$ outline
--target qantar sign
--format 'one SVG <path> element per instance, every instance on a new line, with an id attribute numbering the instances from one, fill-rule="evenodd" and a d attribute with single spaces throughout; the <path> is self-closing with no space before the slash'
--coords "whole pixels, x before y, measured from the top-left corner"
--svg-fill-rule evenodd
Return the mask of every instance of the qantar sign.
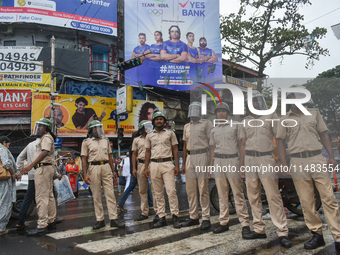
<path id="1" fill-rule="evenodd" d="M 0 110 L 3 111 L 10 111 L 27 110 L 31 110 L 31 91 L 29 90 L 6 90 L 2 89 L 1 91 L 0 89 Z"/>

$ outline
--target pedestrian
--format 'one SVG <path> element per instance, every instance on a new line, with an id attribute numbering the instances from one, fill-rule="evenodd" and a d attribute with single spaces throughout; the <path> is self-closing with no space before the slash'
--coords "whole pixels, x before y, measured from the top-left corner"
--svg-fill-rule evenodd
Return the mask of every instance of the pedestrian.
<path id="1" fill-rule="evenodd" d="M 78 179 L 79 169 L 78 165 L 75 164 L 75 160 L 72 158 L 71 158 L 66 166 L 66 171 L 69 178 L 69 181 L 73 192 L 75 197 L 78 198 Z"/>
<path id="2" fill-rule="evenodd" d="M 319 247 L 325 245 L 322 232 L 323 222 L 315 208 L 315 201 L 314 186 L 319 192 L 323 207 L 324 214 L 329 228 L 335 240 L 335 249 L 338 254 L 340 251 L 340 214 L 339 207 L 333 192 L 331 178 L 330 180 L 329 169 L 335 169 L 337 163 L 334 157 L 331 141 L 327 132 L 328 129 L 317 109 L 308 109 L 311 115 L 305 115 L 296 105 L 292 105 L 286 116 L 282 116 L 279 123 L 286 123 L 285 127 L 278 125 L 277 140 L 280 159 L 283 165 L 287 167 L 286 152 L 286 141 L 288 144 L 288 151 L 290 158 L 290 164 L 295 170 L 291 172 L 296 190 L 299 197 L 304 216 L 305 222 L 312 234 L 312 238 L 304 244 L 304 249 L 314 249 Z M 295 93 L 291 93 L 286 97 L 291 99 L 300 98 L 304 98 L 305 94 Z M 322 144 L 329 155 L 328 161 L 321 152 Z M 321 144 L 318 140 L 319 136 L 321 140 Z"/>
<path id="3" fill-rule="evenodd" d="M 183 145 L 183 156 L 182 173 L 186 175 L 186 190 L 189 206 L 189 220 L 182 224 L 183 227 L 187 227 L 195 225 L 199 225 L 199 213 L 198 195 L 197 188 L 199 191 L 199 198 L 202 209 L 202 221 L 201 230 L 210 229 L 211 225 L 210 218 L 210 204 L 208 184 L 209 182 L 209 177 L 207 171 L 196 171 L 196 166 L 199 166 L 203 168 L 207 167 L 209 162 L 209 142 L 212 125 L 210 121 L 201 118 L 201 104 L 197 102 L 192 102 L 189 106 L 188 118 L 189 116 L 191 122 L 184 126 L 183 137 L 184 144 Z"/>
<path id="4" fill-rule="evenodd" d="M 124 193 L 128 187 L 130 183 L 131 176 L 130 167 L 130 163 L 129 152 L 127 152 L 125 157 L 120 164 L 121 168 L 121 176 L 125 178 L 125 184 Z"/>
<path id="5" fill-rule="evenodd" d="M 239 139 L 240 159 L 240 166 L 254 171 L 245 171 L 245 173 L 248 199 L 252 210 L 254 231 L 244 237 L 244 239 L 264 239 L 267 237 L 265 231 L 265 223 L 262 217 L 261 184 L 264 188 L 268 203 L 272 222 L 276 226 L 279 239 L 281 246 L 287 248 L 291 247 L 291 242 L 288 238 L 288 234 L 287 219 L 285 213 L 281 195 L 278 186 L 278 177 L 276 171 L 266 171 L 263 166 L 267 166 L 267 169 L 273 168 L 276 164 L 273 153 L 275 149 L 273 141 L 276 134 L 277 126 L 277 121 L 269 122 L 268 119 L 279 119 L 275 112 L 269 115 L 257 115 L 252 113 L 245 117 L 244 121 L 244 125 L 240 125 Z M 253 107 L 257 110 L 263 110 L 267 109 L 266 103 L 261 93 L 253 91 L 252 98 Z M 265 123 L 259 126 L 258 123 Z"/>
<path id="6" fill-rule="evenodd" d="M 35 197 L 37 206 L 38 220 L 37 228 L 28 232 L 29 237 L 30 236 L 42 235 L 46 233 L 48 229 L 55 229 L 56 208 L 55 199 L 53 195 L 53 178 L 55 171 L 53 166 L 54 160 L 54 142 L 55 136 L 52 132 L 52 122 L 45 118 L 43 118 L 35 123 L 33 134 L 41 140 L 37 144 L 33 162 L 26 166 L 21 170 L 21 174 L 27 174 L 34 166 L 35 170 L 34 176 L 35 184 Z"/>
<path id="7" fill-rule="evenodd" d="M 64 158 L 63 160 L 62 158 L 62 161 L 59 166 L 58 169 L 59 172 L 62 176 L 67 174 L 66 169 L 67 161 L 68 160 Z"/>
<path id="8" fill-rule="evenodd" d="M 117 180 L 118 186 L 118 195 L 121 195 L 122 193 L 122 186 L 124 185 L 120 185 L 120 179 L 123 178 L 125 178 L 121 176 L 121 170 L 122 170 L 120 165 L 122 161 L 122 158 L 118 158 L 117 161 L 117 163 L 115 165 L 115 171 L 117 176 L 118 176 Z"/>
<path id="9" fill-rule="evenodd" d="M 145 155 L 145 174 L 149 179 L 151 175 L 151 181 L 157 206 L 157 215 L 159 216 L 159 220 L 153 225 L 155 228 L 165 226 L 167 225 L 166 221 L 164 191 L 164 184 L 169 199 L 170 209 L 172 216 L 173 228 L 181 228 L 181 224 L 178 218 L 179 213 L 178 202 L 178 198 L 176 193 L 175 178 L 179 173 L 178 142 L 175 133 L 171 130 L 165 129 L 164 126 L 166 119 L 163 113 L 159 111 L 153 112 L 152 123 L 154 127 L 153 131 L 146 136 L 145 147 L 146 150 Z M 174 157 L 175 164 L 172 162 Z"/>
<path id="10" fill-rule="evenodd" d="M 138 128 L 139 128 L 138 135 L 133 141 L 132 146 L 132 163 L 133 173 L 132 178 L 138 180 L 139 188 L 139 192 L 141 203 L 141 214 L 138 216 L 137 221 L 141 221 L 147 219 L 149 215 L 151 207 L 153 209 L 153 204 L 152 197 L 149 184 L 148 179 L 145 174 L 145 141 L 146 135 L 152 131 L 153 127 L 151 121 L 144 120 L 139 123 Z M 151 200 L 148 195 L 149 194 L 151 195 Z"/>
<path id="11" fill-rule="evenodd" d="M 125 223 L 117 221 L 117 214 L 116 201 L 113 188 L 113 183 L 112 172 L 114 168 L 112 156 L 112 151 L 109 140 L 105 136 L 103 126 L 99 121 L 95 120 L 90 122 L 88 126 L 88 138 L 83 141 L 81 150 L 82 168 L 84 175 L 84 181 L 91 186 L 93 197 L 95 213 L 97 222 L 93 227 L 93 229 L 98 229 L 105 227 L 104 214 L 101 198 L 101 187 L 103 185 L 110 222 L 111 227 L 125 228 Z"/>
<path id="12" fill-rule="evenodd" d="M 5 229 L 9 221 L 11 215 L 12 209 L 12 203 L 15 202 L 15 197 L 16 191 L 15 187 L 16 171 L 17 170 L 14 158 L 9 149 L 10 143 L 11 143 L 10 139 L 6 136 L 0 136 L 0 157 L 1 165 L 3 171 L 7 171 L 10 173 L 10 177 L 7 179 L 1 179 L 0 182 L 0 236 L 8 233 L 8 230 Z"/>
<path id="13" fill-rule="evenodd" d="M 239 153 L 238 141 L 239 131 L 238 126 L 232 125 L 227 121 L 230 113 L 229 105 L 223 102 L 222 104 L 218 104 L 215 109 L 216 119 L 223 121 L 211 130 L 210 149 L 211 165 L 215 167 L 215 179 L 218 192 L 220 213 L 219 219 L 220 223 L 213 231 L 213 233 L 220 233 L 229 230 L 229 191 L 231 186 L 236 207 L 236 212 L 242 227 L 242 237 L 246 239 L 251 233 L 249 226 L 249 219 L 248 208 L 245 200 L 243 179 L 239 170 L 240 165 L 239 162 Z M 228 166 L 228 171 L 217 171 L 219 165 L 221 167 Z"/>

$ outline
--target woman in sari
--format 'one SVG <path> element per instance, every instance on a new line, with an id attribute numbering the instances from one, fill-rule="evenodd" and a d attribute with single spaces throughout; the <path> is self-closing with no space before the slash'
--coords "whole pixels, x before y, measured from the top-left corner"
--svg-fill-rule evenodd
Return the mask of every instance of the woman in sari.
<path id="1" fill-rule="evenodd" d="M 79 169 L 78 165 L 75 164 L 75 160 L 74 159 L 70 159 L 69 164 L 66 165 L 66 171 L 69 178 L 70 184 L 73 192 L 76 198 L 78 198 L 78 177 Z"/>

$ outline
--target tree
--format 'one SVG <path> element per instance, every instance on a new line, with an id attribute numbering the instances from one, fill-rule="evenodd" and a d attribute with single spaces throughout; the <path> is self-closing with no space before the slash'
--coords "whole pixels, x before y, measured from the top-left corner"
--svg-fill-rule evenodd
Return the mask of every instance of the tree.
<path id="1" fill-rule="evenodd" d="M 305 84 L 303 86 L 311 92 L 313 102 L 316 108 L 318 108 L 324 119 L 329 129 L 333 135 L 340 136 L 340 79 L 340 65 L 332 69 L 326 71 L 318 75 L 315 79 L 311 80 Z"/>
<path id="2" fill-rule="evenodd" d="M 223 41 L 224 40 L 228 43 L 222 47 L 222 52 L 230 55 L 230 60 L 232 63 L 246 61 L 250 61 L 256 66 L 259 75 L 258 84 L 258 90 L 262 92 L 262 79 L 267 64 L 270 64 L 273 58 L 281 58 L 281 62 L 285 56 L 292 55 L 303 55 L 307 57 L 306 68 L 313 65 L 314 61 L 319 59 L 319 55 L 329 55 L 328 50 L 322 48 L 317 40 L 325 36 L 328 29 L 317 27 L 310 33 L 302 23 L 305 17 L 298 12 L 300 6 L 311 5 L 310 1 L 306 0 L 240 0 L 240 8 L 238 13 L 233 13 L 227 16 L 221 17 L 221 23 L 220 27 Z"/>

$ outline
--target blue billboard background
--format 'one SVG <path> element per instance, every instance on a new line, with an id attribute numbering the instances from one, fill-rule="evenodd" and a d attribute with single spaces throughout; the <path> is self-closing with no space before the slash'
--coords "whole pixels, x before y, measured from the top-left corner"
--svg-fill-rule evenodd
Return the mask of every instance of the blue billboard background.
<path id="1" fill-rule="evenodd" d="M 162 59 L 156 61 L 146 58 L 141 66 L 130 69 L 125 72 L 126 79 L 130 84 L 137 85 L 139 81 L 144 85 L 152 85 L 174 90 L 188 90 L 203 83 L 222 81 L 222 61 L 221 44 L 219 24 L 219 0 L 205 0 L 201 1 L 187 0 L 130 0 L 125 2 L 125 61 L 135 56 L 134 52 L 138 54 L 145 52 L 150 48 L 157 48 L 156 43 L 155 31 L 159 31 L 162 33 L 163 43 L 158 46 L 158 52 L 161 51 L 171 54 L 176 54 L 168 50 L 171 43 L 169 40 L 170 34 L 169 28 L 175 25 L 179 27 L 181 46 L 181 53 L 185 50 L 189 52 L 187 33 L 192 32 L 195 38 L 193 44 L 195 48 L 199 47 L 199 39 L 203 37 L 206 38 L 208 49 L 203 50 L 199 49 L 201 55 L 205 54 L 216 55 L 217 59 L 212 62 L 201 61 L 197 63 L 190 62 L 188 58 L 184 61 L 177 63 Z M 146 37 L 146 46 L 141 47 L 138 34 L 145 33 Z M 195 58 L 194 53 L 185 53 Z"/>

